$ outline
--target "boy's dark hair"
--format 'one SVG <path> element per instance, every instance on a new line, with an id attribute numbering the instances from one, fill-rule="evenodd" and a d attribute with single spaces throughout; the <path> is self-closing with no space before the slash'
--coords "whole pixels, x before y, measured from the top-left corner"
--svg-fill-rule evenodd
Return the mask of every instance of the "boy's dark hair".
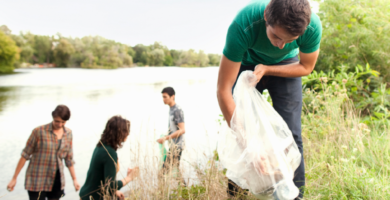
<path id="1" fill-rule="evenodd" d="M 175 95 L 175 92 L 173 88 L 171 87 L 167 87 L 163 89 L 161 93 L 166 93 L 171 97 L 173 95 Z"/>
<path id="2" fill-rule="evenodd" d="M 109 119 L 103 132 L 101 136 L 101 138 L 97 145 L 98 147 L 103 145 L 100 143 L 111 146 L 115 151 L 119 148 L 121 148 L 126 137 L 129 135 L 130 131 L 130 121 L 121 117 L 122 116 L 114 116 Z"/>
<path id="3" fill-rule="evenodd" d="M 265 17 L 266 15 L 267 24 L 273 27 L 276 25 L 284 28 L 287 32 L 293 36 L 298 36 L 303 35 L 306 29 L 310 22 L 311 14 L 311 9 L 308 0 L 271 0 L 266 9 Z"/>
<path id="4" fill-rule="evenodd" d="M 69 120 L 69 119 L 71 115 L 69 108 L 65 105 L 58 105 L 52 113 L 52 117 L 54 118 L 55 117 L 59 117 L 63 120 L 65 121 Z"/>

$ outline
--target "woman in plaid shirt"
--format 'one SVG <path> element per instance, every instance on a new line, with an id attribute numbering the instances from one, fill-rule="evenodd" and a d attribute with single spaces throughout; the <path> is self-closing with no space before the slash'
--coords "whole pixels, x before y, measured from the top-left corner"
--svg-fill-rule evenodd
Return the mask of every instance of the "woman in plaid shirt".
<path id="1" fill-rule="evenodd" d="M 25 148 L 23 149 L 21 157 L 16 168 L 15 173 L 7 188 L 10 192 L 13 190 L 16 184 L 17 177 L 27 160 L 31 160 L 27 169 L 25 181 L 25 187 L 28 192 L 30 200 L 45 200 L 46 196 L 50 200 L 60 199 L 64 194 L 65 181 L 64 174 L 64 169 L 62 160 L 65 159 L 65 164 L 68 168 L 72 177 L 74 186 L 77 192 L 80 188 L 80 186 L 76 178 L 74 167 L 72 144 L 72 131 L 68 128 L 64 126 L 66 122 L 70 117 L 70 111 L 68 107 L 64 105 L 58 105 L 54 111 L 52 112 L 53 122 L 38 127 L 34 129 L 28 140 Z"/>

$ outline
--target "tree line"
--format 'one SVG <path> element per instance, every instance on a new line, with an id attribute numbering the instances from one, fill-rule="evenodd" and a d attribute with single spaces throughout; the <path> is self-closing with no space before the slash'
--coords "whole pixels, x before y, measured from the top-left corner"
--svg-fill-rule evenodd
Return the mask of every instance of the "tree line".
<path id="1" fill-rule="evenodd" d="M 98 36 L 89 36 L 78 38 L 64 37 L 60 34 L 52 36 L 36 35 L 29 32 L 22 32 L 17 35 L 11 33 L 7 26 L 3 25 L 0 28 L 0 48 L 4 48 L 0 53 L 0 72 L 8 72 L 12 71 L 14 67 L 22 67 L 25 65 L 51 63 L 58 67 L 104 68 L 109 69 L 113 69 L 121 67 L 142 66 L 170 66 L 195 67 L 218 66 L 220 61 L 221 55 L 215 54 L 207 54 L 201 50 L 198 52 L 192 49 L 188 50 L 178 50 L 170 49 L 158 42 L 151 45 L 138 44 L 134 46 L 124 44 Z"/>

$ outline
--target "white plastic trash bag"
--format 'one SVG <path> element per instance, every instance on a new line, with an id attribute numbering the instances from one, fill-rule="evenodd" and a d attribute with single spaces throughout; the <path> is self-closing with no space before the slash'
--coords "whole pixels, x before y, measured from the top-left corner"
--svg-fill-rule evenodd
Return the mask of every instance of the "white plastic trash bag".
<path id="1" fill-rule="evenodd" d="M 233 96 L 235 101 L 236 107 L 231 120 L 231 129 L 225 123 L 225 126 L 219 135 L 218 148 L 218 152 L 221 163 L 227 170 L 226 176 L 243 189 L 247 189 L 255 195 L 262 195 L 276 192 L 276 196 L 281 200 L 287 200 L 296 198 L 299 193 L 298 188 L 294 185 L 293 180 L 294 173 L 301 161 L 301 155 L 290 131 L 286 123 L 255 87 L 256 78 L 253 74 L 253 71 L 243 71 L 239 77 L 235 87 Z"/>

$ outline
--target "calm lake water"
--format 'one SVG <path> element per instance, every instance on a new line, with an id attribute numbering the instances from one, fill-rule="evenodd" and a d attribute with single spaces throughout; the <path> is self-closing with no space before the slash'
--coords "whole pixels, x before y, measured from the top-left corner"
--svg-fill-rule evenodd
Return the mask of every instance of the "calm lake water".
<path id="1" fill-rule="evenodd" d="M 141 175 L 139 179 L 146 180 L 150 179 L 148 173 L 158 168 L 159 148 L 156 139 L 168 130 L 168 115 L 169 107 L 162 103 L 161 90 L 167 86 L 172 86 L 176 91 L 176 102 L 184 109 L 186 132 L 185 136 L 186 144 L 186 149 L 183 154 L 182 163 L 187 178 L 194 178 L 192 165 L 204 166 L 216 147 L 217 135 L 220 126 L 218 122 L 220 111 L 216 96 L 217 67 L 203 68 L 152 67 L 148 68 L 131 68 L 111 70 L 61 69 L 17 69 L 18 74 L 0 76 L 0 197 L 4 199 L 23 200 L 28 199 L 27 192 L 23 187 L 28 161 L 18 176 L 16 188 L 10 194 L 5 188 L 11 179 L 23 148 L 32 130 L 36 127 L 51 122 L 51 113 L 58 104 L 65 104 L 70 108 L 72 115 L 66 126 L 73 130 L 74 157 L 76 174 L 80 185 L 84 184 L 92 153 L 109 118 L 114 115 L 121 115 L 131 121 L 131 129 L 130 136 L 122 149 L 117 150 L 121 168 L 118 178 L 122 178 L 121 174 L 125 175 L 127 167 L 139 166 L 141 170 Z M 66 195 L 63 199 L 78 199 L 78 193 L 74 189 L 69 172 L 65 167 L 66 186 L 65 191 Z M 137 187 L 137 180 L 131 186 L 122 188 L 122 192 Z"/>

